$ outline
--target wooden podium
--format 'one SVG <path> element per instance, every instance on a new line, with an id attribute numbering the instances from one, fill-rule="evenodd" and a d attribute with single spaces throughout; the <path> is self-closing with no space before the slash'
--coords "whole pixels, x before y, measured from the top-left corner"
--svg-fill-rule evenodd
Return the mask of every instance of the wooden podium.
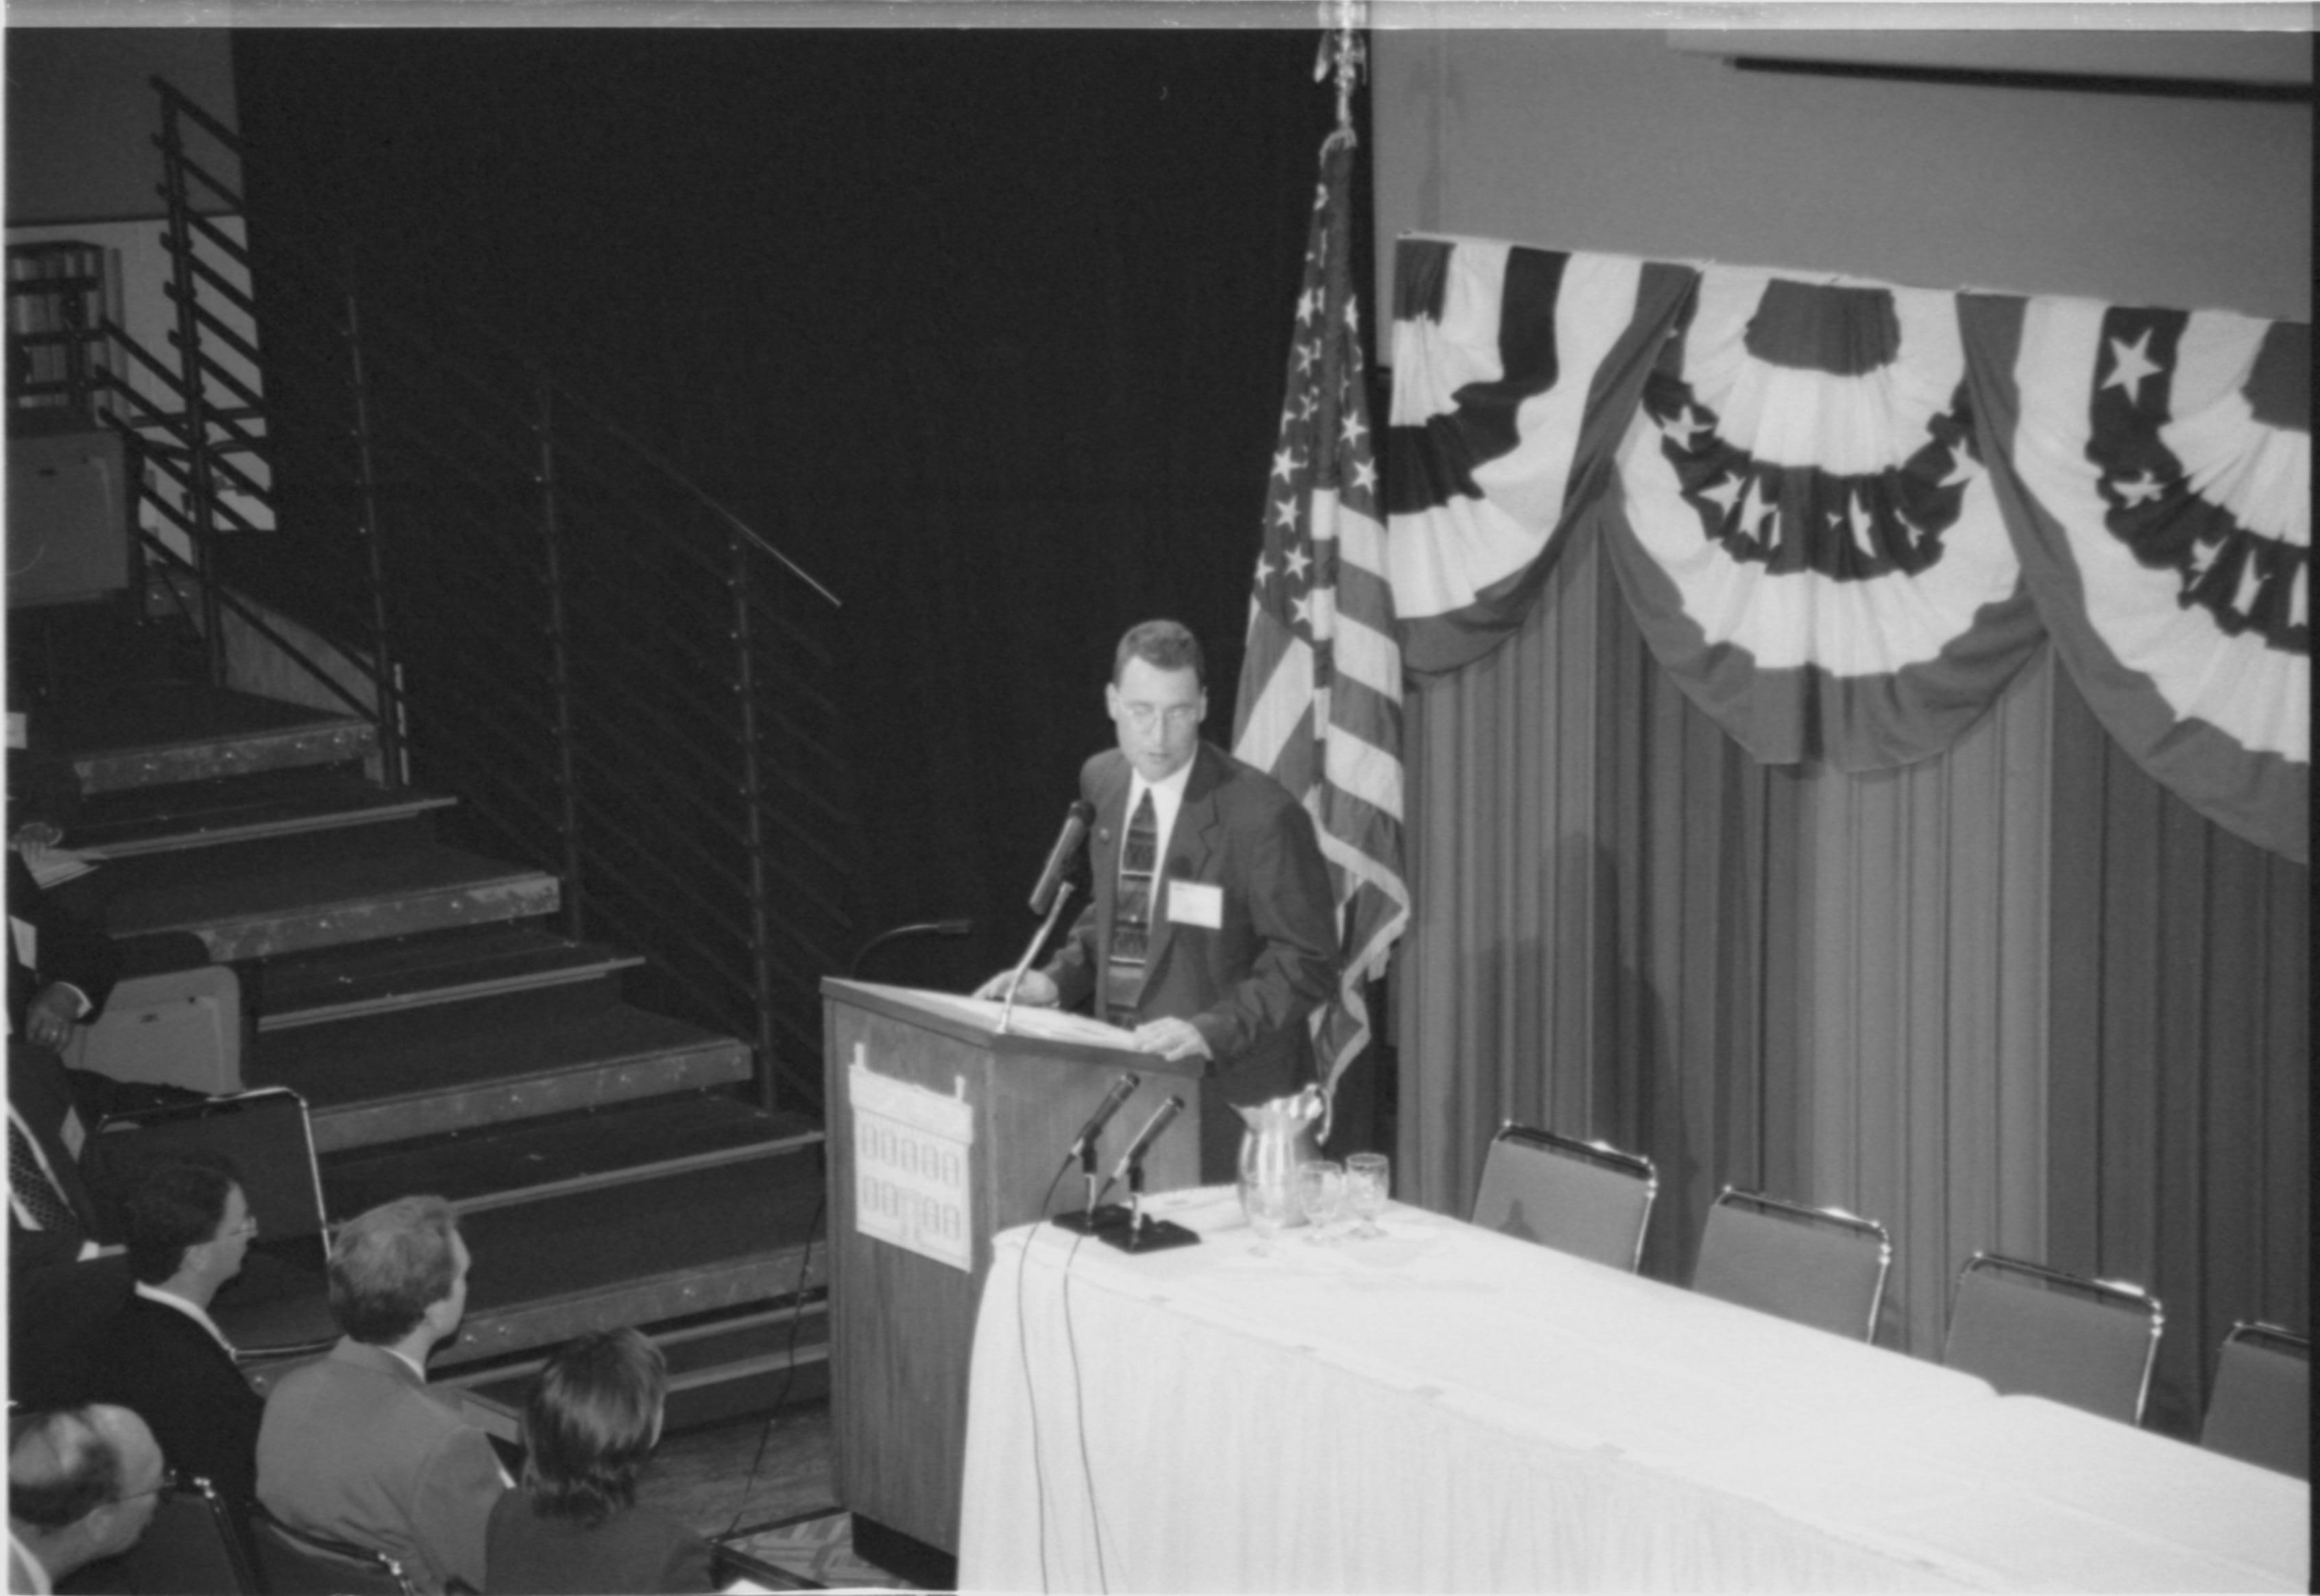
<path id="1" fill-rule="evenodd" d="M 829 1195 L 829 1262 L 834 1477 L 838 1501 L 858 1519 L 956 1555 L 972 1337 L 993 1233 L 1041 1218 L 1043 1199 L 1056 1211 L 1084 1207 L 1085 1187 L 1075 1164 L 1055 1180 L 1081 1127 L 1125 1071 L 1143 1081 L 1104 1132 L 1099 1152 L 1104 1175 L 1166 1096 L 1182 1095 L 1186 1109 L 1162 1134 L 1144 1161 L 1149 1193 L 1198 1183 L 1201 1068 L 1065 1034 L 1084 1024 L 1049 1011 L 1017 1010 L 1014 1034 L 998 1034 L 995 1007 L 949 994 L 830 978 L 823 980 Z"/>

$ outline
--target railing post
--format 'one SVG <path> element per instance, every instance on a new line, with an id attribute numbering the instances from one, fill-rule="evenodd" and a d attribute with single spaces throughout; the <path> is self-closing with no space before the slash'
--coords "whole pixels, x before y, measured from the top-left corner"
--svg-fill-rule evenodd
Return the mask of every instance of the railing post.
<path id="1" fill-rule="evenodd" d="M 193 242 L 184 169 L 185 155 L 178 105 L 173 96 L 163 95 L 163 142 L 168 249 L 171 261 L 180 376 L 185 403 L 185 437 L 188 453 L 194 562 L 199 585 L 206 659 L 212 686 L 223 686 L 226 677 L 222 618 L 214 552 L 215 524 L 210 436 L 204 383 L 199 355 L 199 321 L 195 311 L 196 277 L 193 266 Z"/>
<path id="2" fill-rule="evenodd" d="M 729 528 L 726 534 L 730 567 L 729 580 L 734 608 L 735 690 L 739 702 L 746 847 L 748 851 L 751 966 L 757 1022 L 757 1078 L 761 1106 L 770 1111 L 779 1107 L 775 1064 L 769 904 L 750 599 L 748 550 L 740 534 Z"/>
<path id="3" fill-rule="evenodd" d="M 576 940 L 585 936 L 585 888 L 583 881 L 566 588 L 558 500 L 552 386 L 543 373 L 535 378 L 539 487 L 555 708 L 557 776 L 561 806 L 564 854 L 561 898 L 566 934 Z"/>
<path id="4" fill-rule="evenodd" d="M 385 572 L 379 518 L 367 375 L 365 363 L 358 297 L 351 281 L 345 289 L 346 331 L 349 345 L 360 525 L 358 530 L 364 543 L 371 604 L 371 623 L 377 732 L 384 784 L 394 789 L 404 785 L 399 681 L 390 657 Z"/>

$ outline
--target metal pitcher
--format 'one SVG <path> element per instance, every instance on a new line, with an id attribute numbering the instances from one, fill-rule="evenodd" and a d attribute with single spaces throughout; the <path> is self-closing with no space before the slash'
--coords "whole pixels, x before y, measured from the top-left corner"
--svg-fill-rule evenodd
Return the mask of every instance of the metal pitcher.
<path id="1" fill-rule="evenodd" d="M 1295 1200 L 1296 1174 L 1302 1164 L 1321 1158 L 1320 1141 L 1327 1136 L 1330 1103 L 1319 1087 L 1310 1085 L 1294 1094 L 1255 1105 L 1235 1105 L 1246 1126 L 1238 1156 L 1238 1190 L 1245 1211 L 1252 1186 L 1264 1185 L 1284 1192 L 1289 1226 L 1306 1223 Z"/>

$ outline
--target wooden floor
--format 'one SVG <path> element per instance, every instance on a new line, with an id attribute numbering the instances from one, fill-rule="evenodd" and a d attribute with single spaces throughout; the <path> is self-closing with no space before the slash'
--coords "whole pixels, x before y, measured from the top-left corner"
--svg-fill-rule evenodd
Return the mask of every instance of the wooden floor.
<path id="1" fill-rule="evenodd" d="M 666 1437 L 640 1485 L 639 1500 L 684 1521 L 698 1532 L 739 1555 L 737 1568 L 762 1588 L 906 1591 L 923 1589 L 856 1555 L 852 1546 L 851 1519 L 836 1503 L 831 1477 L 831 1424 L 826 1401 L 784 1407 L 769 1426 L 763 1418 L 695 1428 Z"/>
<path id="2" fill-rule="evenodd" d="M 712 1540 L 837 1509 L 830 1465 L 830 1421 L 827 1402 L 783 1408 L 769 1420 L 760 1418 L 682 1432 L 664 1438 L 640 1485 L 639 1500 L 677 1518 Z"/>

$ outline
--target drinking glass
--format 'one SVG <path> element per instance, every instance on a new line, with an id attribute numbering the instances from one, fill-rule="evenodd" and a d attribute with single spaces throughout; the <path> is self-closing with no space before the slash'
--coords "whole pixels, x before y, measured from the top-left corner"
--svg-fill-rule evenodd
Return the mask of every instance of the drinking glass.
<path id="1" fill-rule="evenodd" d="M 1296 1198 L 1291 1187 L 1285 1183 L 1251 1182 L 1242 1189 L 1244 1211 L 1259 1240 L 1250 1251 L 1252 1256 L 1276 1256 L 1271 1243 L 1290 1220 Z"/>
<path id="2" fill-rule="evenodd" d="M 1349 1206 L 1361 1221 L 1350 1234 L 1356 1238 L 1377 1238 L 1388 1234 L 1375 1222 L 1384 1210 L 1390 1192 L 1390 1163 L 1387 1155 L 1372 1152 L 1353 1153 L 1346 1160 L 1346 1189 Z"/>
<path id="3" fill-rule="evenodd" d="M 1346 1196 L 1345 1167 L 1334 1161 L 1323 1159 L 1307 1162 L 1298 1168 L 1297 1196 L 1300 1207 L 1311 1228 L 1306 1240 L 1316 1245 L 1333 1245 L 1337 1238 L 1328 1233 L 1328 1227 L 1337 1219 Z"/>

